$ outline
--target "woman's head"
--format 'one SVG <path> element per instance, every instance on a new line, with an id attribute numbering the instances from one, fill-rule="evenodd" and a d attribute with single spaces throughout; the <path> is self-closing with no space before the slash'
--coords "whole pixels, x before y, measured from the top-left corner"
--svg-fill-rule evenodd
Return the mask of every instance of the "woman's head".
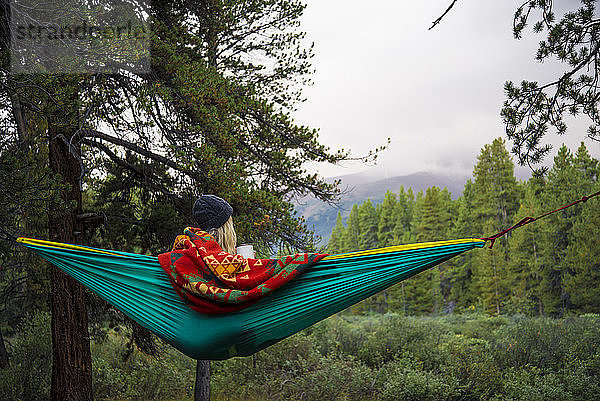
<path id="1" fill-rule="evenodd" d="M 218 196 L 212 195 L 202 195 L 195 203 L 193 207 L 193 215 L 199 228 L 215 237 L 215 239 L 224 250 L 229 253 L 234 254 L 237 240 L 233 225 L 233 221 L 232 217 L 233 209 L 230 204 Z"/>

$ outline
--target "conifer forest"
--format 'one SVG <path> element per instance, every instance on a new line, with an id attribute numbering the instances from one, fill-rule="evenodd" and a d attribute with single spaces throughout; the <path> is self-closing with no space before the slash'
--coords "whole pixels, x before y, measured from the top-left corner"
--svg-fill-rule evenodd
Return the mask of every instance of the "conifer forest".
<path id="1" fill-rule="evenodd" d="M 466 254 L 440 265 L 357 305 L 355 311 L 390 312 L 408 314 L 448 313 L 476 308 L 492 315 L 520 313 L 529 316 L 548 316 L 559 317 L 574 313 L 600 313 L 599 252 L 595 234 L 599 228 L 598 199 L 591 198 L 588 202 L 576 205 L 522 227 L 498 239 L 492 248 Z M 439 241 L 454 238 L 482 238 L 499 232 L 525 217 L 536 217 L 598 191 L 599 161 L 591 157 L 584 144 L 573 150 L 561 146 L 547 175 L 541 178 L 535 176 L 523 183 L 514 177 L 514 165 L 502 139 L 498 138 L 482 148 L 473 171 L 473 179 L 466 183 L 462 195 L 456 199 L 445 189 L 433 187 L 415 194 L 411 188 L 401 188 L 397 191 L 388 191 L 383 202 L 374 206 L 370 200 L 354 205 L 345 223 L 339 215 L 327 247 L 328 252 L 339 253 L 418 242 Z"/>

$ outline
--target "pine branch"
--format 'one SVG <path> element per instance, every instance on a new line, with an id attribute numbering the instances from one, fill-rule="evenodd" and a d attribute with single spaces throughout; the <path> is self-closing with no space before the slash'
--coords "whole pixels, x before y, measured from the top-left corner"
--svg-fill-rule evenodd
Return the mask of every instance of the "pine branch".
<path id="1" fill-rule="evenodd" d="M 166 196 L 171 196 L 172 194 L 170 190 L 160 182 L 160 178 L 153 174 L 142 171 L 136 166 L 120 158 L 107 146 L 99 142 L 87 139 L 83 139 L 82 143 L 96 148 L 100 150 L 109 157 L 110 160 L 119 166 L 127 170 L 132 172 L 141 178 L 147 179 L 151 183 L 151 187 L 159 191 Z"/>
<path id="2" fill-rule="evenodd" d="M 105 140 L 117 146 L 121 146 L 145 157 L 163 164 L 175 170 L 183 173 L 194 179 L 200 179 L 200 175 L 193 171 L 183 168 L 177 163 L 163 156 L 143 148 L 132 142 L 106 134 L 95 130 L 87 129 L 81 131 L 90 137 Z M 85 143 L 87 143 L 100 149 L 100 143 L 95 141 L 90 141 Z M 109 149 L 104 146 L 101 150 Z"/>

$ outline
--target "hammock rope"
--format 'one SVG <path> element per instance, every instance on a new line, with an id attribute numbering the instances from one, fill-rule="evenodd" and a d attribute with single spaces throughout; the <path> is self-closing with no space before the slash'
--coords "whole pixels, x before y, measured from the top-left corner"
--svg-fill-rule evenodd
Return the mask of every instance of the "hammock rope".
<path id="1" fill-rule="evenodd" d="M 559 208 L 545 213 L 537 217 L 525 217 L 518 222 L 512 226 L 494 235 L 489 237 L 480 238 L 485 241 L 490 241 L 489 249 L 492 249 L 494 244 L 497 239 L 512 231 L 516 229 L 543 218 L 547 216 L 568 208 L 580 203 L 584 203 L 588 200 L 599 195 L 600 195 L 600 191 L 590 195 L 584 196 L 580 199 L 579 199 Z"/>

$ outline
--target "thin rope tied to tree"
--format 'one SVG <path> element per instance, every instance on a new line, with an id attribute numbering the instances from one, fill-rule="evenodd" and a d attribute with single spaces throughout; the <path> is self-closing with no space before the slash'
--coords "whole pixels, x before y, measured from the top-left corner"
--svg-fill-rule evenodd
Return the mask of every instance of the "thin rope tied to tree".
<path id="1" fill-rule="evenodd" d="M 514 230 L 525 225 L 557 212 L 586 201 L 596 196 L 600 195 L 600 191 L 590 195 L 584 196 L 580 199 L 559 208 L 543 214 L 537 217 L 526 217 L 521 220 L 512 226 L 492 236 L 480 238 L 480 239 L 491 242 L 489 248 L 491 250 L 496 240 L 497 239 Z"/>

